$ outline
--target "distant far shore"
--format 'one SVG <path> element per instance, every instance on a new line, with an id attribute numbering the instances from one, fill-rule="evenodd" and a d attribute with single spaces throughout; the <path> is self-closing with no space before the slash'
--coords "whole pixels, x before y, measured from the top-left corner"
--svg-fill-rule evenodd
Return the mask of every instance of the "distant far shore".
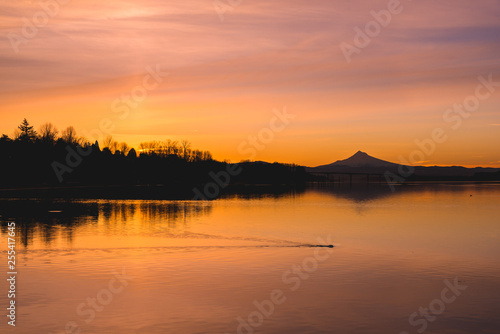
<path id="1" fill-rule="evenodd" d="M 22 187 L 0 188 L 0 199 L 97 199 L 164 200 L 190 200 L 197 199 L 192 186 L 171 186 L 156 184 L 158 185 L 68 185 L 54 186 Z M 352 182 L 320 182 L 316 181 L 298 185 L 282 184 L 231 184 L 221 191 L 219 195 L 209 199 L 238 195 L 246 196 L 273 195 L 280 195 L 288 193 L 299 192 L 319 186 L 335 188 L 337 187 L 358 189 L 368 187 L 390 187 L 386 182 Z M 437 185 L 441 184 L 444 186 L 470 184 L 490 184 L 499 185 L 500 181 L 451 180 L 427 180 L 423 181 L 409 181 L 399 185 L 404 186 Z M 198 189 L 204 186 L 198 184 Z"/>
<path id="2" fill-rule="evenodd" d="M 28 187 L 22 187 L 0 188 L 0 199 L 18 198 L 67 199 L 118 199 L 185 200 L 189 200 L 198 199 L 193 189 L 198 188 L 202 189 L 203 185 L 194 186 L 164 185 L 159 184 L 157 185 L 76 185 L 52 186 Z M 220 191 L 218 195 L 208 199 L 216 199 L 223 196 L 237 194 L 282 194 L 292 191 L 305 189 L 305 185 L 277 184 L 230 184 Z"/>

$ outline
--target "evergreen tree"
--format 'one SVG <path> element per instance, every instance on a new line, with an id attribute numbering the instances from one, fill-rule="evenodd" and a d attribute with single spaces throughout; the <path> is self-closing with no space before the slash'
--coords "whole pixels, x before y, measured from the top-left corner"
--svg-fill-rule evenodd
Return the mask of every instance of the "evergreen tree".
<path id="1" fill-rule="evenodd" d="M 0 142 L 10 142 L 11 140 L 8 135 L 4 134 L 3 134 L 1 138 L 0 136 Z"/>
<path id="2" fill-rule="evenodd" d="M 36 139 L 37 135 L 36 130 L 35 132 L 34 127 L 29 125 L 29 123 L 25 117 L 23 121 L 18 127 L 18 128 L 21 132 L 19 136 L 19 140 L 29 142 L 33 141 Z"/>

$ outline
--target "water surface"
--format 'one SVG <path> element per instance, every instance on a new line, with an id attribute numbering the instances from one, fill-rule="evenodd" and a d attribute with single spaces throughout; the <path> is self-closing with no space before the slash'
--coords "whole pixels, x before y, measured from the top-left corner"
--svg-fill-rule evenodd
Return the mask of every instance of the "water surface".
<path id="1" fill-rule="evenodd" d="M 210 202 L 94 199 L 69 200 L 5 199 L 0 201 L 2 220 L 2 240 L 6 239 L 6 222 L 11 217 L 18 225 L 18 316 L 16 329 L 7 328 L 5 320 L 0 326 L 5 333 L 226 333 L 420 333 L 500 333 L 500 184 L 419 184 L 400 188 L 395 192 L 374 185 L 338 188 L 319 186 L 303 191 L 283 194 L 232 196 Z M 447 283 L 464 287 L 455 294 L 448 287 Z M 334 248 L 309 247 L 334 243 Z M 7 301 L 2 292 L 0 300 L 3 306 Z M 430 308 L 426 317 L 418 312 Z M 7 291 L 7 285 L 2 282 L 1 289 Z M 5 241 L 2 256 L 6 257 Z M 7 270 L 2 260 L 2 272 Z"/>

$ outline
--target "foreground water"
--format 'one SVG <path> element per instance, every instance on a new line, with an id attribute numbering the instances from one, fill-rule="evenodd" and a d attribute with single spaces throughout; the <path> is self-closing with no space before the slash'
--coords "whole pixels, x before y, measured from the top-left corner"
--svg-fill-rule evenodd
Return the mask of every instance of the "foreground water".
<path id="1" fill-rule="evenodd" d="M 1 286 L 1 333 L 353 333 L 500 333 L 500 184 L 421 184 L 401 188 L 394 192 L 371 185 L 348 188 L 321 187 L 280 195 L 234 196 L 210 202 L 130 200 L 0 200 L 2 230 L 1 271 L 7 276 L 7 220 L 11 219 L 17 223 L 17 255 L 16 328 L 8 326 L 6 316 L 8 286 L 3 278 Z M 334 244 L 334 248 L 310 246 Z"/>

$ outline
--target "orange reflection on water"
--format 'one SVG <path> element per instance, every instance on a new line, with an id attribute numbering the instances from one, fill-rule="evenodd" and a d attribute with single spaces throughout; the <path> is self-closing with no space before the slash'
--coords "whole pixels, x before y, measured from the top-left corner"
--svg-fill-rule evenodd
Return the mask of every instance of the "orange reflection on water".
<path id="1" fill-rule="evenodd" d="M 445 281 L 457 277 L 469 287 L 428 329 L 429 333 L 484 331 L 495 329 L 499 322 L 497 314 L 500 298 L 499 227 L 495 218 L 499 216 L 500 187 L 487 185 L 420 185 L 403 188 L 394 193 L 371 186 L 360 188 L 317 188 L 287 196 L 234 197 L 210 202 L 170 201 L 83 201 L 34 205 L 32 212 L 59 207 L 61 216 L 42 215 L 34 226 L 27 228 L 30 217 L 23 217 L 21 226 L 27 246 L 19 257 L 23 291 L 19 296 L 20 317 L 29 320 L 15 330 L 20 333 L 60 331 L 68 321 L 75 320 L 85 332 L 100 333 L 130 332 L 135 333 L 237 333 L 238 317 L 245 318 L 256 309 L 254 302 L 269 300 L 272 290 L 281 290 L 286 299 L 258 329 L 263 333 L 318 333 L 325 332 L 369 333 L 415 331 L 408 321 L 409 315 L 440 297 Z M 89 324 L 75 311 L 79 305 L 106 287 L 114 272 L 123 270 L 136 278 Z M 306 246 L 328 240 L 329 235 L 335 245 L 330 256 L 307 273 L 304 268 L 314 257 L 316 248 Z"/>

